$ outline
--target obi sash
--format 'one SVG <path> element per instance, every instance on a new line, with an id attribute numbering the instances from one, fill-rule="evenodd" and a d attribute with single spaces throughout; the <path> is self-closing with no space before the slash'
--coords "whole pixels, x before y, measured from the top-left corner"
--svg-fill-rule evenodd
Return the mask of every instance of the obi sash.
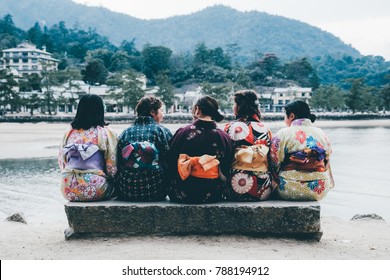
<path id="1" fill-rule="evenodd" d="M 90 143 L 82 144 L 73 144 L 66 145 L 63 149 L 63 154 L 65 155 L 67 162 L 65 167 L 66 169 L 89 170 L 105 170 L 105 162 L 103 152 L 99 150 L 98 146 L 94 144 Z"/>
<path id="2" fill-rule="evenodd" d="M 237 149 L 234 157 L 235 159 L 232 165 L 233 169 L 250 171 L 263 172 L 268 172 L 268 161 L 267 156 L 269 149 L 266 145 L 260 144 L 256 145 L 248 146 L 243 146 Z"/>
<path id="3" fill-rule="evenodd" d="M 186 154 L 180 154 L 178 161 L 178 172 L 182 180 L 186 180 L 190 175 L 194 177 L 201 178 L 215 179 L 219 177 L 219 162 L 216 158 L 216 156 L 205 155 L 198 157 L 191 157 Z"/>
<path id="4" fill-rule="evenodd" d="M 325 172 L 326 170 L 324 160 L 326 155 L 325 150 L 319 147 L 309 148 L 288 155 L 287 164 L 282 168 L 284 171 L 295 170 L 299 171 L 316 172 Z"/>
<path id="5" fill-rule="evenodd" d="M 135 142 L 131 143 L 123 148 L 121 152 L 122 158 L 126 161 L 125 166 L 132 168 L 155 169 L 160 169 L 159 162 L 159 152 L 154 143 L 146 141 L 142 142 Z"/>

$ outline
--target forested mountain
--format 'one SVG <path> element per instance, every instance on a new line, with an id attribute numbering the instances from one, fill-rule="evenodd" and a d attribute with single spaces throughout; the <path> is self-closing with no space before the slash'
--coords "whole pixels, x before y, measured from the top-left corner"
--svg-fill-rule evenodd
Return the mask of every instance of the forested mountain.
<path id="1" fill-rule="evenodd" d="M 91 29 L 106 37 L 117 46 L 124 40 L 130 41 L 134 40 L 136 47 L 140 49 L 147 43 L 166 46 L 176 53 L 184 52 L 193 50 L 197 44 L 203 43 L 212 48 L 221 47 L 226 51 L 236 60 L 243 62 L 249 62 L 266 53 L 273 53 L 284 60 L 306 57 L 345 55 L 359 58 L 360 54 L 356 49 L 343 43 L 340 39 L 329 33 L 299 21 L 260 12 L 242 12 L 220 5 L 208 8 L 193 14 L 156 20 L 142 20 L 124 14 L 113 12 L 101 7 L 90 7 L 67 0 L 0 0 L 0 17 L 8 14 L 12 15 L 15 25 L 27 30 L 37 22 L 42 26 L 51 26 L 61 21 L 65 21 L 68 27 L 77 27 L 86 30 Z"/>

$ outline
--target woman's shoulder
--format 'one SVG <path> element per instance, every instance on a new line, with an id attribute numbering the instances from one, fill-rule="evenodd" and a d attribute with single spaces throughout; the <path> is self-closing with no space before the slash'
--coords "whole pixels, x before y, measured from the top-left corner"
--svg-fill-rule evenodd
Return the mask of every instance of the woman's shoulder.
<path id="1" fill-rule="evenodd" d="M 106 134 L 115 135 L 116 135 L 116 133 L 111 127 L 107 126 L 98 126 L 95 128 L 90 128 L 93 129 L 97 129 L 97 130 L 102 132 Z"/>
<path id="2" fill-rule="evenodd" d="M 296 129 L 292 127 L 284 127 L 280 129 L 274 134 L 274 137 L 278 137 L 280 138 L 281 136 L 288 135 L 294 133 Z"/>

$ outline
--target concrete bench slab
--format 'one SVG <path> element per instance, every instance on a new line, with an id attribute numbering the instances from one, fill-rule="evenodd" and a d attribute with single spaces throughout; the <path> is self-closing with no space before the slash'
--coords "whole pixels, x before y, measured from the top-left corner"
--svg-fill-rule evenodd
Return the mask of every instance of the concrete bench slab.
<path id="1" fill-rule="evenodd" d="M 320 223 L 320 206 L 318 202 L 269 201 L 244 203 L 224 202 L 212 204 L 178 204 L 167 201 L 146 203 L 124 202 L 113 200 L 97 202 L 69 202 L 64 205 L 70 228 L 65 231 L 65 239 L 69 239 L 102 236 L 134 236 L 157 235 L 244 235 L 251 236 L 290 237 L 304 239 L 311 239 L 319 241 L 322 235 Z"/>

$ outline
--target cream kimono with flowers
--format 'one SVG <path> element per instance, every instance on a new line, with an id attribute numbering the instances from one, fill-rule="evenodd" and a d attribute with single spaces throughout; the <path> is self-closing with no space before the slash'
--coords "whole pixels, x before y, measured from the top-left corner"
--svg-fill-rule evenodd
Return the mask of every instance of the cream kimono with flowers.
<path id="1" fill-rule="evenodd" d="M 331 154 L 331 146 L 328 139 L 323 131 L 319 128 L 313 126 L 312 122 L 308 119 L 297 119 L 292 122 L 290 127 L 284 128 L 277 133 L 272 140 L 270 155 L 271 157 L 271 163 L 279 179 L 279 183 L 277 191 L 282 199 L 291 200 L 320 200 L 324 198 L 329 190 L 334 187 L 329 162 L 329 158 Z M 313 171 L 291 170 L 285 170 L 286 164 L 290 155 L 300 153 L 310 150 L 319 150 L 323 151 L 323 159 L 326 171 Z"/>
<path id="2" fill-rule="evenodd" d="M 71 201 L 93 201 L 105 199 L 113 192 L 113 186 L 108 181 L 113 178 L 117 171 L 116 159 L 117 137 L 115 133 L 107 127 L 99 127 L 92 127 L 88 130 L 78 129 L 71 129 L 65 134 L 59 150 L 59 164 L 62 176 L 61 181 L 61 190 L 65 198 Z M 72 149 L 79 158 L 70 163 L 70 152 Z M 94 160 L 94 154 L 99 160 Z"/>

